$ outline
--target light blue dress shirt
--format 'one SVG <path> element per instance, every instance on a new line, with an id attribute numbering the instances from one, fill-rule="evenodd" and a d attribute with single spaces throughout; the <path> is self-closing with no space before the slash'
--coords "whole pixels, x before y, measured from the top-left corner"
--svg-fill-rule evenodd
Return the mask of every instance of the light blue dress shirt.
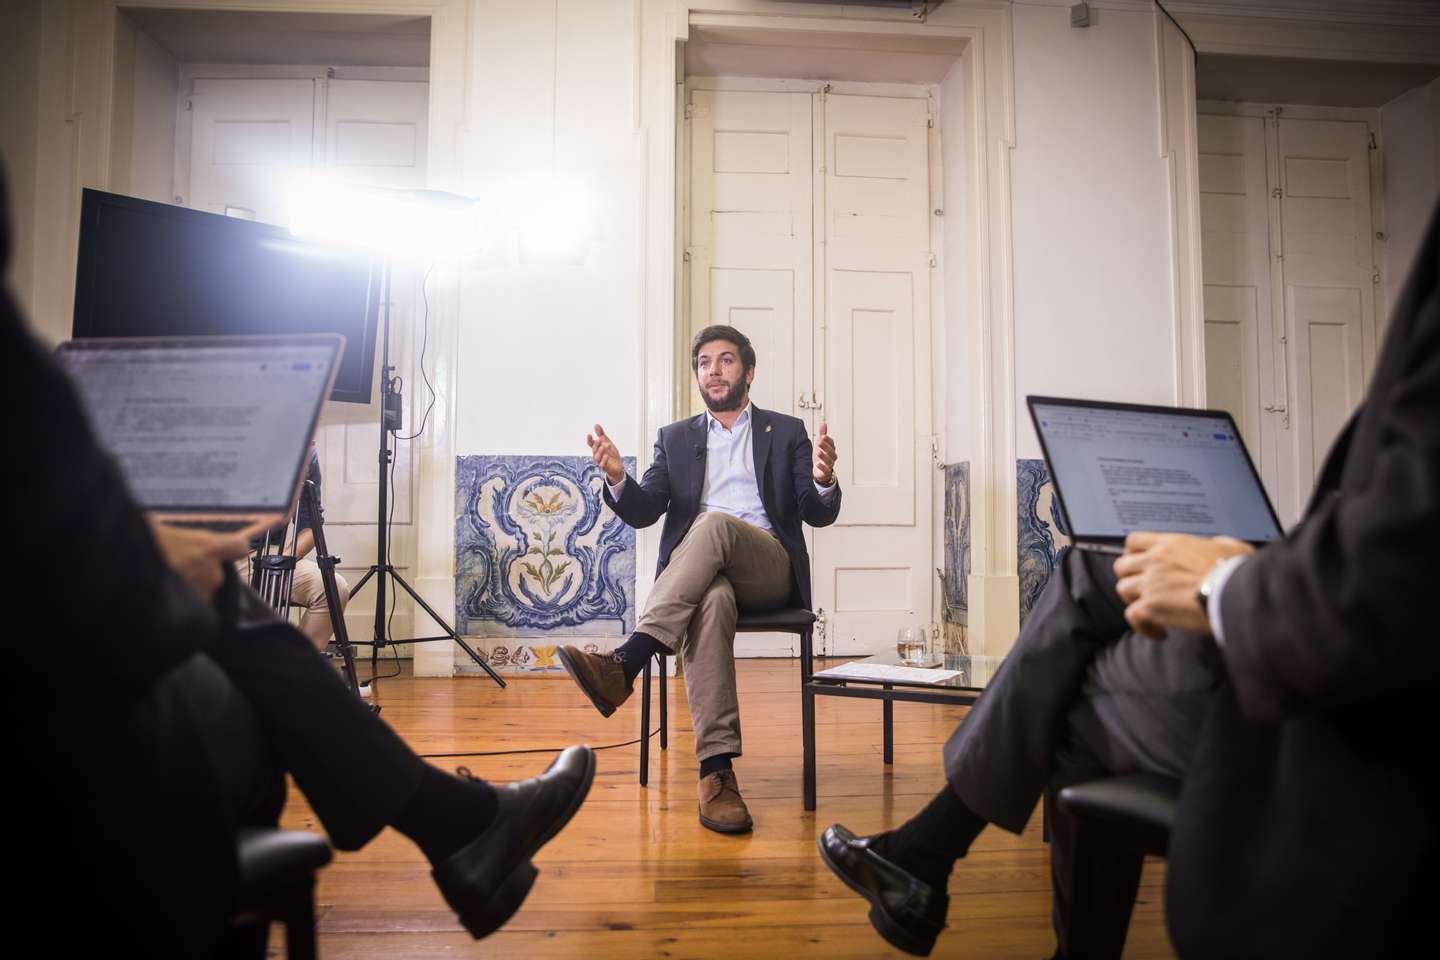
<path id="1" fill-rule="evenodd" d="M 700 512 L 715 511 L 726 513 L 761 529 L 773 532 L 773 527 L 766 513 L 756 478 L 752 436 L 753 404 L 748 404 L 730 429 L 726 429 L 709 411 L 705 412 L 707 431 L 706 458 L 706 474 L 700 497 Z M 628 481 L 628 477 L 608 487 L 612 498 L 618 499 Z M 824 487 L 816 483 L 816 491 L 828 500 L 836 492 L 837 486 Z"/>
<path id="2" fill-rule="evenodd" d="M 707 431 L 706 474 L 700 497 L 700 512 L 718 511 L 728 514 L 767 531 L 773 530 L 761 498 L 756 477 L 752 438 L 753 406 L 748 404 L 728 431 L 709 411 L 705 413 Z"/>

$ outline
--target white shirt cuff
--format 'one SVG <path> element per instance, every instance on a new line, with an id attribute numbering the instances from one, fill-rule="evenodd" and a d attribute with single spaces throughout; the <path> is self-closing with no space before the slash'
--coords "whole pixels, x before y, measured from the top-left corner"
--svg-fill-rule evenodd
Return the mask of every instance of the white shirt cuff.
<path id="1" fill-rule="evenodd" d="M 1249 559 L 1249 555 L 1239 555 L 1222 561 L 1216 574 L 1207 605 L 1206 614 L 1211 627 L 1211 631 L 1218 645 L 1223 647 L 1225 643 L 1222 610 L 1222 597 L 1224 589 L 1230 578 L 1243 562 Z"/>
<path id="2" fill-rule="evenodd" d="M 838 489 L 838 485 L 834 482 L 828 487 L 823 486 L 817 482 L 813 482 L 818 494 L 823 497 L 828 499 Z"/>
<path id="3" fill-rule="evenodd" d="M 628 479 L 628 476 L 622 476 L 622 479 L 618 483 L 612 484 L 607 483 L 608 490 L 612 499 L 618 501 Z"/>

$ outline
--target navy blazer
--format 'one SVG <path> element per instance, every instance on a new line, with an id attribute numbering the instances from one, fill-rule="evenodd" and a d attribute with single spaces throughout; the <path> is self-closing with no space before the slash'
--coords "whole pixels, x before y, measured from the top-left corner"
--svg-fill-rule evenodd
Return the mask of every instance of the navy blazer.
<path id="1" fill-rule="evenodd" d="M 794 579 L 794 597 L 806 610 L 811 608 L 811 579 L 808 553 L 803 536 L 802 521 L 816 528 L 830 525 L 838 516 L 841 498 L 838 482 L 828 504 L 816 489 L 812 474 L 812 444 L 801 419 L 761 409 L 751 404 L 755 472 L 764 508 L 776 535 L 790 558 Z M 656 574 L 664 570 L 673 550 L 682 540 L 700 512 L 700 500 L 706 474 L 707 426 L 705 413 L 663 427 L 658 435 L 651 464 L 638 484 L 628 476 L 618 501 L 604 488 L 604 500 L 625 523 L 637 528 L 648 527 L 665 515 Z"/>

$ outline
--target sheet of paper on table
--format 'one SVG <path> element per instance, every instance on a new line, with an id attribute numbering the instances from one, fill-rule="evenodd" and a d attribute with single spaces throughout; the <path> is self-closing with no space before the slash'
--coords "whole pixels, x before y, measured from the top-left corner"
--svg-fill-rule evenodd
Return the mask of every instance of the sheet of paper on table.
<path id="1" fill-rule="evenodd" d="M 862 661 L 856 661 L 816 672 L 813 676 L 817 678 L 834 679 L 844 679 L 848 678 L 913 683 L 940 683 L 960 675 L 959 670 L 929 669 L 879 664 L 868 664 Z"/>

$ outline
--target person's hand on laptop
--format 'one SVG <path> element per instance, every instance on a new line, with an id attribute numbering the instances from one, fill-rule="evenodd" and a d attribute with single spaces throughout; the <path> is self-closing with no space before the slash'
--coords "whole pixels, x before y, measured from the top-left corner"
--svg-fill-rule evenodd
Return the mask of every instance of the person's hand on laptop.
<path id="1" fill-rule="evenodd" d="M 150 526 L 154 537 L 168 566 L 178 574 L 202 597 L 209 601 L 224 581 L 224 565 L 247 556 L 250 551 L 250 536 L 248 531 L 224 534 L 196 528 L 182 528 L 152 520 Z"/>
<path id="2" fill-rule="evenodd" d="M 592 452 L 592 458 L 596 465 L 600 467 L 610 485 L 618 484 L 625 476 L 623 461 L 614 443 L 606 434 L 600 424 L 595 424 L 593 435 L 587 433 L 587 442 Z"/>
<path id="3" fill-rule="evenodd" d="M 1211 632 L 1207 613 L 1198 600 L 1197 592 L 1201 582 L 1216 564 L 1231 557 L 1254 553 L 1251 544 L 1229 537 L 1208 538 L 1183 534 L 1135 532 L 1126 537 L 1124 554 L 1115 561 L 1114 569 L 1118 579 L 1117 592 L 1126 605 L 1125 618 L 1132 628 L 1151 639 L 1164 640 L 1167 627 L 1207 634 Z"/>

